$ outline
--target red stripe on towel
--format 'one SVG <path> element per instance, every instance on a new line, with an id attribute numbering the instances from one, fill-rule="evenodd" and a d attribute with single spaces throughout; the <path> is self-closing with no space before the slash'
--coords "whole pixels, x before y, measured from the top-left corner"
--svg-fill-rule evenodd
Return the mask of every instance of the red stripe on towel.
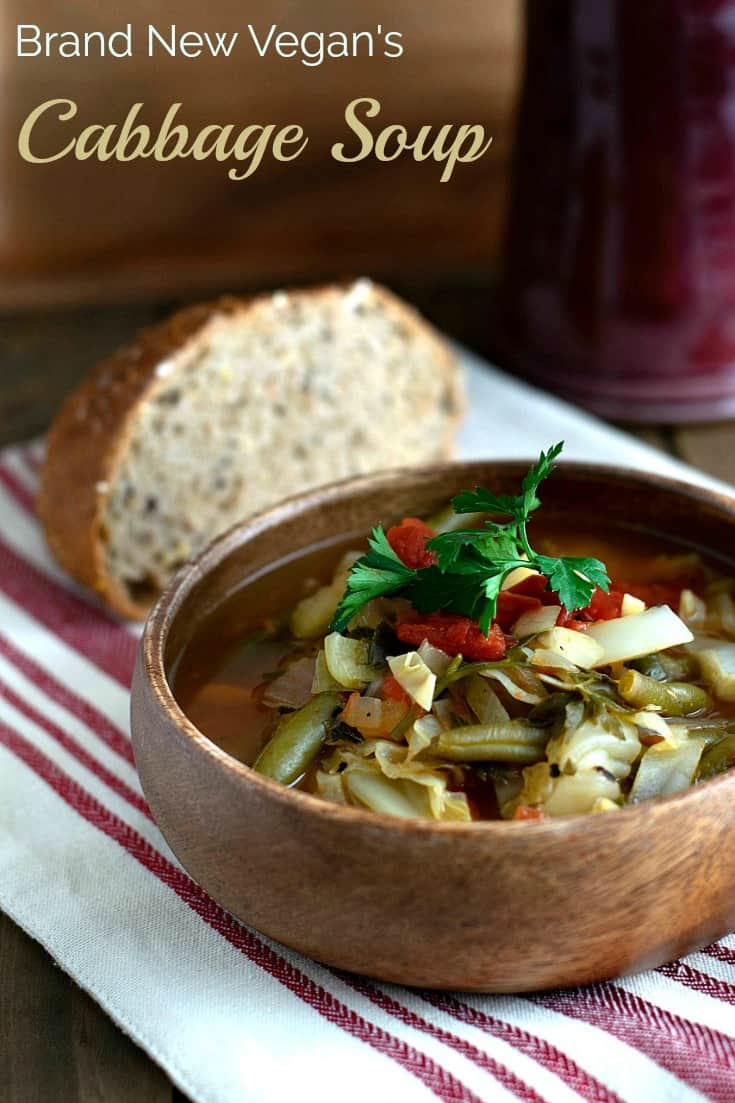
<path id="1" fill-rule="evenodd" d="M 364 1018 L 269 947 L 212 900 L 184 873 L 163 857 L 141 836 L 97 800 L 21 735 L 4 724 L 0 724 L 0 742 L 48 785 L 79 815 L 126 850 L 137 862 L 164 883 L 214 930 L 252 961 L 328 1021 L 392 1060 L 412 1074 L 446 1103 L 482 1103 L 479 1097 L 453 1075 L 426 1054 Z"/>
<path id="2" fill-rule="evenodd" d="M 5 637 L 0 632 L 0 654 L 15 667 L 30 681 L 47 696 L 80 720 L 103 742 L 129 764 L 134 765 L 134 756 L 130 739 L 103 714 L 88 701 L 74 693 L 28 656 L 17 648 Z"/>
<path id="3" fill-rule="evenodd" d="M 456 999 L 437 992 L 421 992 L 421 997 L 437 1009 L 468 1025 L 473 1026 L 494 1037 L 507 1042 L 554 1074 L 589 1103 L 623 1103 L 621 1097 L 583 1069 L 573 1060 L 551 1043 L 530 1033 L 524 1029 L 502 1021 Z"/>
<path id="4" fill-rule="evenodd" d="M 22 698 L 0 678 L 0 695 L 29 720 L 43 730 L 89 771 L 129 804 L 153 822 L 153 817 L 145 799 L 116 775 L 101 764 L 72 737 Z"/>
<path id="5" fill-rule="evenodd" d="M 329 970 L 348 986 L 363 995 L 382 1010 L 395 1017 L 405 1024 L 428 1034 L 456 1051 L 493 1076 L 506 1088 L 528 1103 L 544 1103 L 543 1099 L 534 1088 L 518 1077 L 514 1072 L 468 1041 L 451 1032 L 432 1023 L 417 1014 L 363 978 L 338 970 Z"/>
<path id="6" fill-rule="evenodd" d="M 123 625 L 44 574 L 0 539 L 0 589 L 34 618 L 127 689 L 130 685 L 137 649 L 137 641 Z"/>
<path id="7" fill-rule="evenodd" d="M 706 1092 L 717 1103 L 731 1103 L 735 1096 L 735 1041 L 720 1032 L 690 1021 L 663 1009 L 613 984 L 600 984 L 589 987 L 535 994 L 525 998 L 536 1004 L 597 1027 L 636 1049 L 695 1089 Z"/>
<path id="8" fill-rule="evenodd" d="M 0 482 L 23 510 L 35 516 L 35 503 L 34 496 L 31 492 L 6 463 L 0 463 Z"/>

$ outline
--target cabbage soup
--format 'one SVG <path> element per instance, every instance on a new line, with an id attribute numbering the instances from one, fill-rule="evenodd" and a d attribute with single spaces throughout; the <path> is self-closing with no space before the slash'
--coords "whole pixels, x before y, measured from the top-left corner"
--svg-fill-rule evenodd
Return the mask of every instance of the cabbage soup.
<path id="1" fill-rule="evenodd" d="M 284 785 L 302 788 L 330 801 L 392 815 L 456 822 L 491 819 L 536 820 L 579 813 L 612 813 L 627 804 L 675 793 L 735 765 L 735 581 L 702 557 L 639 531 L 590 521 L 583 531 L 556 515 L 545 517 L 537 493 L 562 448 L 557 444 L 528 471 L 517 496 L 496 496 L 479 486 L 457 496 L 446 510 L 432 518 L 406 517 L 357 540 L 336 541 L 280 563 L 236 593 L 198 631 L 173 670 L 176 698 L 198 728 L 225 751 Z"/>

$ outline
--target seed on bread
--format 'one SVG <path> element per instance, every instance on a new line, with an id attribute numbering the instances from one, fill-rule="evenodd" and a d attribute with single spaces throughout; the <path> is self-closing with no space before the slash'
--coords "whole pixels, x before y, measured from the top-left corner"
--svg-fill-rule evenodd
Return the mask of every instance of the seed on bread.
<path id="1" fill-rule="evenodd" d="M 461 407 L 461 385 L 457 366 L 445 344 L 415 312 L 385 290 L 363 280 L 347 288 L 335 286 L 241 300 L 229 299 L 190 309 L 141 334 L 137 342 L 112 357 L 68 400 L 50 431 L 38 505 L 51 548 L 63 566 L 125 616 L 140 618 L 178 567 L 231 524 L 292 493 L 347 476 L 393 466 L 414 465 L 450 456 Z"/>

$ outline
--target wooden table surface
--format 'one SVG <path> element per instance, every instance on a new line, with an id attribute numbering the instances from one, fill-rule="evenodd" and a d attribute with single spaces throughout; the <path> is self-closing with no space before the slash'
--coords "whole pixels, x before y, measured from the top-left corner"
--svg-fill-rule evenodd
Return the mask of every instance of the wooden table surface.
<path id="1" fill-rule="evenodd" d="M 185 1097 L 172 1086 L 167 1078 L 53 962 L 48 954 L 6 918 L 0 914 L 0 1103 L 183 1103 Z M 24 315 L 0 321 L 0 445 L 41 433 L 65 391 L 97 360 L 137 328 L 162 315 L 172 304 L 154 306 L 100 309 L 40 316 Z M 702 426 L 633 428 L 634 433 L 649 443 L 727 481 L 735 483 L 735 422 Z M 406 291 L 439 326 L 478 350 L 487 352 L 484 325 L 490 286 L 478 284 L 451 295 L 446 288 L 413 288 Z"/>

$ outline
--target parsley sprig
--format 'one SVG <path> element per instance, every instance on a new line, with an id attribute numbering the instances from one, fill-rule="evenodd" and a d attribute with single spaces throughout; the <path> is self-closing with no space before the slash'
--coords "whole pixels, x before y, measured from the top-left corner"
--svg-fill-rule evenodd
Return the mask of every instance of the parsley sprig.
<path id="1" fill-rule="evenodd" d="M 407 598 L 420 612 L 452 611 L 476 619 L 486 635 L 496 611 L 498 597 L 507 576 L 518 567 L 529 567 L 546 577 L 549 589 L 558 595 L 560 603 L 570 612 L 588 605 L 595 587 L 609 590 L 609 579 L 603 562 L 593 557 L 551 557 L 534 552 L 526 530 L 532 514 L 541 505 L 537 492 L 540 485 L 551 473 L 564 445 L 560 442 L 541 455 L 524 477 L 520 495 L 496 495 L 481 486 L 458 494 L 451 503 L 457 515 L 483 513 L 508 520 L 487 519 L 481 528 L 457 529 L 437 535 L 426 544 L 436 556 L 436 565 L 417 570 L 407 567 L 391 547 L 381 525 L 374 529 L 369 542 L 369 551 L 354 564 L 332 624 L 332 631 L 342 631 L 362 607 L 374 598 L 391 595 Z"/>

